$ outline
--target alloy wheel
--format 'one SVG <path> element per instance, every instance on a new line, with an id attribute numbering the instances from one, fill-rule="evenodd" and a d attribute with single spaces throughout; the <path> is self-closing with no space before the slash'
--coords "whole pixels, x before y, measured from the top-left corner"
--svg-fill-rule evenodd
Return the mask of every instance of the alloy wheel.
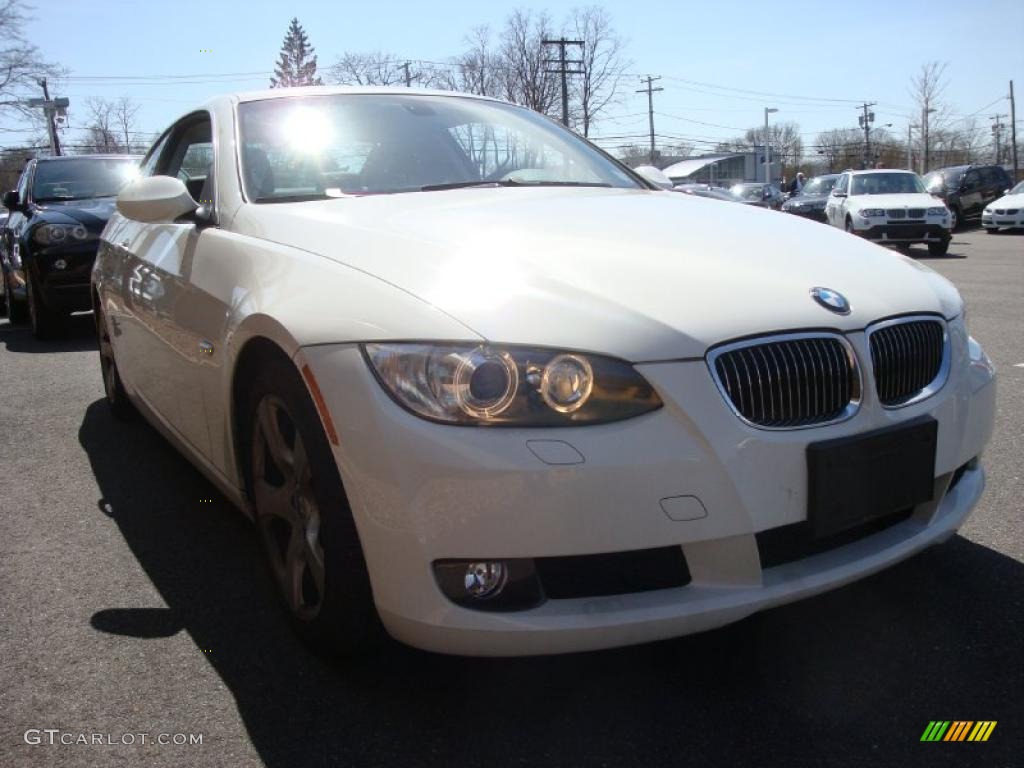
<path id="1" fill-rule="evenodd" d="M 258 527 L 276 580 L 289 609 L 299 619 L 309 621 L 317 617 L 323 604 L 325 577 L 324 553 L 320 540 L 321 515 L 312 484 L 312 472 L 306 448 L 284 401 L 268 394 L 257 405 L 252 437 L 253 493 Z"/>

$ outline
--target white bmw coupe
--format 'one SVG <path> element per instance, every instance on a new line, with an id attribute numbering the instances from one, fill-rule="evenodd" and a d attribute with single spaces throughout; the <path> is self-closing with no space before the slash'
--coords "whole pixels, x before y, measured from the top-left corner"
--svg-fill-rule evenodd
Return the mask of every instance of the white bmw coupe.
<path id="1" fill-rule="evenodd" d="M 222 96 L 179 120 L 155 143 L 106 228 L 92 278 L 105 393 L 117 416 L 138 410 L 255 521 L 286 607 L 299 632 L 319 647 L 349 653 L 370 647 L 384 631 L 407 644 L 443 652 L 479 655 L 538 654 L 632 644 L 704 630 L 862 578 L 955 534 L 984 490 L 980 456 L 994 426 L 994 367 L 966 329 L 963 301 L 950 283 L 915 261 L 831 228 L 764 211 L 660 190 L 572 133 L 532 111 L 481 97 L 411 90 L 310 88 Z"/>

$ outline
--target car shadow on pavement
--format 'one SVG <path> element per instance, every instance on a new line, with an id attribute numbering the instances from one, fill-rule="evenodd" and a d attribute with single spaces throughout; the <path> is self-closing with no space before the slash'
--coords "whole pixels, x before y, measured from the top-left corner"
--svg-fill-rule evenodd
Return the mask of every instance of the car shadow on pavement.
<path id="1" fill-rule="evenodd" d="M 13 325 L 5 318 L 0 319 L 0 342 L 6 346 L 7 351 L 21 353 L 54 353 L 97 350 L 98 346 L 92 312 L 71 315 L 62 334 L 54 339 L 42 341 L 34 338 L 28 325 Z"/>
<path id="2" fill-rule="evenodd" d="M 1009 765 L 1019 754 L 1022 710 L 1021 613 L 1024 602 L 1024 564 L 960 537 L 865 581 L 701 635 L 619 650 L 543 658 L 469 659 L 429 654 L 390 644 L 371 660 L 327 663 L 309 654 L 293 635 L 276 604 L 252 526 L 152 429 L 142 422 L 116 423 L 101 400 L 88 407 L 78 435 L 102 493 L 95 510 L 97 525 L 114 523 L 168 607 L 97 606 L 91 622 L 96 630 L 137 638 L 164 637 L 184 629 L 232 693 L 251 741 L 264 763 L 275 768 L 335 765 L 644 765 L 971 765 Z M 1001 721 L 988 744 L 936 745 L 919 742 L 929 720 L 984 719 Z M 200 698 L 179 705 L 203 711 Z M 206 744 L 216 749 L 216 731 L 208 733 Z"/>

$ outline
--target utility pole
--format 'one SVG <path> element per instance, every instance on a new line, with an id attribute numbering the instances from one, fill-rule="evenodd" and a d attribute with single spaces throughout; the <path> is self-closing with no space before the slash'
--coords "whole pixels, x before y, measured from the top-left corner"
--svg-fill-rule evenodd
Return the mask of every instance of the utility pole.
<path id="1" fill-rule="evenodd" d="M 547 73 L 559 74 L 561 78 L 562 124 L 568 127 L 569 123 L 568 88 L 568 75 L 573 74 L 584 74 L 582 59 L 567 60 L 567 46 L 574 45 L 582 48 L 584 41 L 580 40 L 568 40 L 564 36 L 556 40 L 542 40 L 542 44 L 546 46 L 554 45 L 559 47 L 559 54 L 558 59 L 546 59 L 547 64 L 558 64 L 558 69 L 548 69 Z M 570 69 L 570 65 L 580 68 Z"/>
<path id="2" fill-rule="evenodd" d="M 411 88 L 411 83 L 410 62 L 407 61 L 400 65 L 399 64 L 399 68 L 404 70 L 405 87 Z"/>
<path id="3" fill-rule="evenodd" d="M 1009 92 L 1011 131 L 1012 153 L 1012 158 L 1014 174 L 1014 183 L 1018 182 L 1018 171 L 1019 173 L 1018 161 L 1016 131 L 1015 102 L 1013 81 L 1011 79 Z"/>
<path id="4" fill-rule="evenodd" d="M 871 155 L 870 150 L 870 124 L 874 122 L 875 116 L 874 112 L 868 112 L 869 108 L 875 105 L 875 103 L 865 103 L 857 108 L 862 110 L 863 114 L 858 117 L 859 123 L 864 132 L 864 151 L 862 168 L 869 168 Z"/>
<path id="5" fill-rule="evenodd" d="M 771 145 L 769 135 L 769 114 L 778 112 L 778 108 L 768 108 L 766 107 L 764 111 L 764 126 L 765 160 L 765 183 L 770 185 L 771 179 Z"/>
<path id="6" fill-rule="evenodd" d="M 56 129 L 55 119 L 58 113 L 63 114 L 69 104 L 69 99 L 63 98 L 50 99 L 46 77 L 37 81 L 43 91 L 44 99 L 30 99 L 25 102 L 30 107 L 42 107 L 45 115 L 50 142 L 51 153 L 55 156 L 61 156 L 61 148 L 59 138 Z"/>
<path id="7" fill-rule="evenodd" d="M 1008 117 L 1005 115 L 1000 115 L 996 114 L 989 118 L 995 122 L 990 128 L 994 138 L 995 148 L 995 164 L 1001 164 L 1002 160 L 1001 141 L 1002 131 L 1005 126 L 1000 123 L 1001 118 Z"/>
<path id="8" fill-rule="evenodd" d="M 928 115 L 933 112 L 938 111 L 934 108 L 929 108 L 927 105 L 922 108 L 922 116 L 921 125 L 923 148 L 921 174 L 923 175 L 927 173 L 929 169 L 929 124 Z"/>
<path id="9" fill-rule="evenodd" d="M 653 83 L 661 79 L 661 76 L 655 77 L 649 76 L 645 78 L 640 78 L 642 82 L 647 82 L 646 88 L 638 89 L 636 93 L 644 93 L 648 94 L 649 114 L 650 144 L 650 164 L 655 165 L 655 141 L 654 122 L 653 99 L 653 93 L 665 90 L 661 87 L 653 88 Z"/>

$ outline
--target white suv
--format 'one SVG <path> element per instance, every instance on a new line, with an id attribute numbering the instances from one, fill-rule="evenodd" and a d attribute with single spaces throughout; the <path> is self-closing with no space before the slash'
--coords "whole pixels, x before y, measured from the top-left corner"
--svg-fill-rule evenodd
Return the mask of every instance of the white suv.
<path id="1" fill-rule="evenodd" d="M 951 238 L 952 219 L 949 211 L 941 200 L 927 193 L 919 176 L 913 172 L 897 170 L 845 171 L 836 183 L 826 205 L 825 214 L 829 224 L 878 243 L 896 245 L 902 249 L 916 243 L 927 244 L 931 255 L 945 255 Z"/>

